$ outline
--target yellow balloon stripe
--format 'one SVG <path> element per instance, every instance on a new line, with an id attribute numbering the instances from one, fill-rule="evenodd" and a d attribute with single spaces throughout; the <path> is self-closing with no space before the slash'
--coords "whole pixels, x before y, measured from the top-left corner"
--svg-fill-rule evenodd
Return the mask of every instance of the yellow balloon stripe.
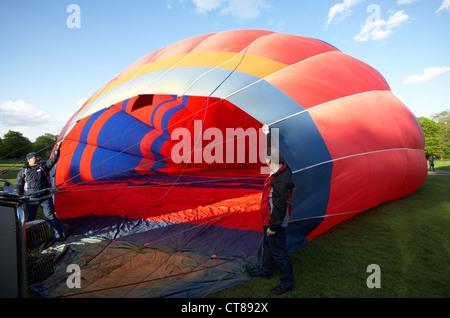
<path id="1" fill-rule="evenodd" d="M 152 62 L 131 71 L 115 79 L 105 87 L 96 92 L 85 104 L 83 109 L 87 107 L 100 96 L 116 87 L 143 75 L 158 71 L 165 70 L 172 68 L 200 67 L 213 68 L 219 68 L 233 70 L 263 78 L 288 66 L 286 64 L 253 55 L 246 55 L 242 52 L 237 53 L 233 52 L 196 52 L 192 53 L 177 55 Z"/>

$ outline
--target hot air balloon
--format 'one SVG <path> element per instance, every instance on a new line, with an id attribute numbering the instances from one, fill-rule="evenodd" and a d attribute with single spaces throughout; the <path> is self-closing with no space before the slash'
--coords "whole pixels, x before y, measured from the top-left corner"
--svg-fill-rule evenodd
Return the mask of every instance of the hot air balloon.
<path id="1" fill-rule="evenodd" d="M 204 267 L 215 268 L 214 288 L 206 289 L 210 292 L 247 280 L 246 270 L 257 263 L 257 253 L 262 231 L 258 205 L 265 176 L 262 172 L 261 154 L 265 151 L 265 139 L 261 138 L 260 127 L 265 123 L 278 132 L 278 146 L 294 175 L 295 191 L 292 199 L 293 209 L 287 232 L 287 243 L 292 251 L 340 222 L 379 204 L 406 196 L 421 186 L 427 175 L 423 134 L 417 119 L 392 92 L 383 76 L 372 67 L 325 42 L 305 37 L 262 30 L 236 30 L 196 36 L 173 44 L 147 55 L 130 66 L 97 91 L 72 117 L 61 132 L 61 156 L 56 168 L 55 184 L 60 190 L 55 199 L 58 214 L 74 233 L 99 235 L 111 239 L 170 248 L 174 251 L 189 250 L 206 256 Z M 184 296 L 196 285 L 189 281 L 166 293 L 143 295 L 150 296 Z M 217 264 L 224 265 L 237 264 L 232 270 L 220 272 Z"/>

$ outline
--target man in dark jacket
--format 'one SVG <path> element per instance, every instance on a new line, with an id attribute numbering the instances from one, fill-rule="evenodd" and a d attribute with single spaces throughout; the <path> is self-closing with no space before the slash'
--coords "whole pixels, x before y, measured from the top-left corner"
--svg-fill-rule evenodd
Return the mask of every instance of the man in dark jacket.
<path id="1" fill-rule="evenodd" d="M 40 200 L 25 202 L 26 221 L 32 221 L 35 219 L 39 205 L 42 207 L 45 216 L 55 239 L 58 240 L 66 240 L 66 232 L 64 224 L 59 219 L 56 215 L 52 197 L 49 197 L 51 185 L 49 179 L 49 175 L 51 170 L 56 163 L 59 157 L 59 149 L 61 142 L 57 142 L 53 157 L 43 162 L 38 154 L 33 152 L 26 155 L 27 162 L 17 176 L 16 183 L 16 192 L 20 195 L 28 195 L 33 198 L 44 197 Z"/>
<path id="2" fill-rule="evenodd" d="M 262 265 L 260 271 L 252 274 L 256 276 L 271 277 L 275 261 L 279 264 L 280 272 L 280 284 L 271 290 L 274 294 L 279 295 L 293 289 L 294 281 L 292 265 L 289 252 L 286 245 L 285 229 L 288 224 L 292 208 L 291 201 L 294 189 L 294 185 L 292 173 L 290 169 L 284 161 L 280 152 L 274 145 L 270 146 L 270 154 L 266 154 L 266 162 L 272 171 L 265 182 L 261 199 L 261 213 L 264 233 L 263 244 Z M 262 131 L 270 138 L 268 127 L 265 125 Z"/>

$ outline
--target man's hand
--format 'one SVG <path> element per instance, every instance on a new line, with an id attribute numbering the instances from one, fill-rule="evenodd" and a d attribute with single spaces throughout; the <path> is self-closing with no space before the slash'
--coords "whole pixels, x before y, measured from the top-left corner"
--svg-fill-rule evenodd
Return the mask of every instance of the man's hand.
<path id="1" fill-rule="evenodd" d="M 267 228 L 267 236 L 275 235 L 276 232 L 271 230 L 269 229 L 271 228 Z"/>
<path id="2" fill-rule="evenodd" d="M 262 131 L 265 135 L 266 135 L 270 133 L 270 129 L 268 125 L 266 123 L 264 126 L 263 124 Z"/>
<path id="3" fill-rule="evenodd" d="M 59 150 L 60 146 L 62 142 L 63 141 L 58 141 L 60 142 L 56 143 L 56 150 Z"/>

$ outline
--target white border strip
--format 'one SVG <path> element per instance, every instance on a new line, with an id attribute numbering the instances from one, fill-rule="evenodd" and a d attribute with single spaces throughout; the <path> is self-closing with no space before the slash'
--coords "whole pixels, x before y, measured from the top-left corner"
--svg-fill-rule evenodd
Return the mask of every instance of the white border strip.
<path id="1" fill-rule="evenodd" d="M 415 151 L 419 151 L 423 152 L 424 150 L 423 149 L 403 148 L 391 148 L 389 149 L 379 150 L 368 152 L 355 154 L 342 157 L 326 161 L 319 163 L 303 168 L 293 171 L 293 174 L 306 170 L 322 165 L 330 163 L 337 161 L 355 157 L 360 156 L 369 155 L 371 154 L 384 152 L 391 151 L 408 150 Z"/>

